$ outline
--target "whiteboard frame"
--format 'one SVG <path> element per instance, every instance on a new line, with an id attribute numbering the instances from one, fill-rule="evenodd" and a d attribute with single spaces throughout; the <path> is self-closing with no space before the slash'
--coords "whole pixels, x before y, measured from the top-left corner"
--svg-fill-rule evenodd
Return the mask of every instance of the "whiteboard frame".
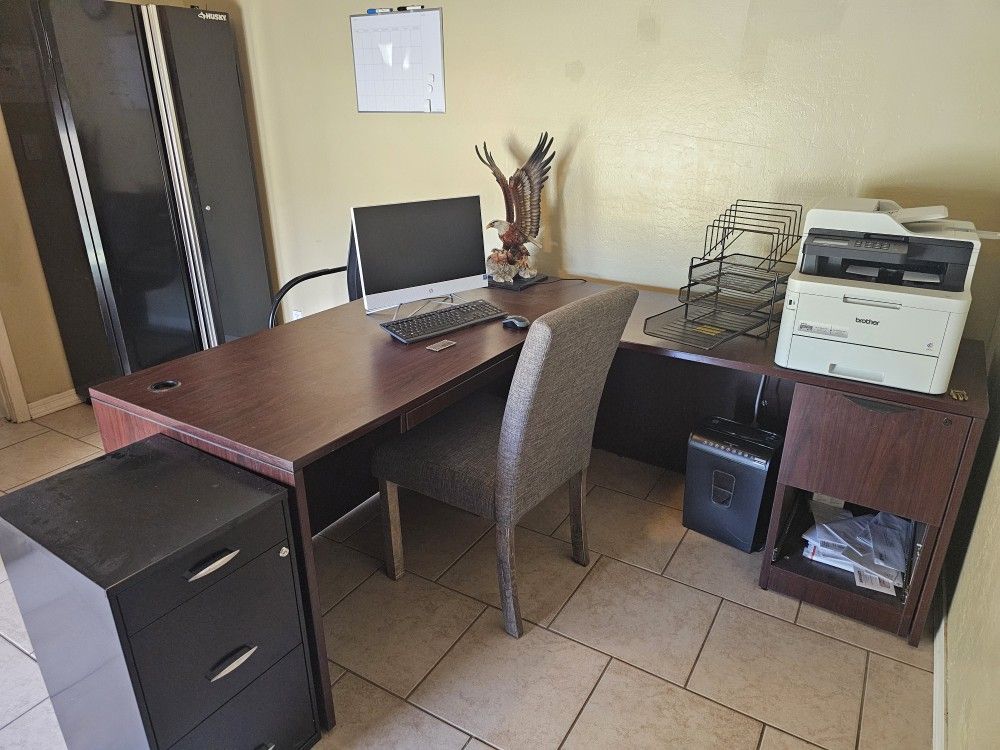
<path id="1" fill-rule="evenodd" d="M 375 14 L 361 13 L 349 15 L 348 22 L 352 51 L 352 65 L 354 69 L 356 102 L 356 113 L 364 115 L 404 115 L 419 114 L 442 115 L 447 114 L 447 92 L 445 71 L 446 67 L 443 12 L 443 7 L 434 7 L 411 11 L 393 11 L 388 14 Z M 378 110 L 360 110 L 360 93 L 358 89 L 356 51 L 354 44 L 354 37 L 352 19 L 357 18 L 366 18 L 390 15 L 414 14 L 428 12 L 439 12 L 439 17 L 441 44 L 441 84 L 445 105 L 441 111 L 425 112 L 421 110 L 392 111 Z"/>

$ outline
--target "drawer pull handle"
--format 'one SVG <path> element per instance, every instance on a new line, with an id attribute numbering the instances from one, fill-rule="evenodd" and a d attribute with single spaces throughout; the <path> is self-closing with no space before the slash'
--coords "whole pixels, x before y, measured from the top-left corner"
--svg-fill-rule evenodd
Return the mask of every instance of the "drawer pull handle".
<path id="1" fill-rule="evenodd" d="M 228 655 L 209 672 L 207 676 L 210 682 L 215 682 L 230 674 L 246 662 L 257 650 L 257 646 L 250 647 L 245 645 Z"/>
<path id="2" fill-rule="evenodd" d="M 847 304 L 853 304 L 893 310 L 897 310 L 901 309 L 901 303 L 878 300 L 874 300 L 844 295 L 843 302 Z"/>
<path id="3" fill-rule="evenodd" d="M 859 380 L 865 380 L 880 383 L 884 381 L 884 374 L 878 372 L 855 369 L 834 363 L 830 363 L 828 370 L 829 373 Z"/>
<path id="4" fill-rule="evenodd" d="M 266 744 L 262 744 L 257 747 L 256 750 L 276 750 L 276 743 L 268 743 Z"/>
<path id="5" fill-rule="evenodd" d="M 194 582 L 211 574 L 225 566 L 239 554 L 240 550 L 224 550 L 216 555 L 203 562 L 196 567 L 191 569 L 186 575 L 188 582 Z"/>
<path id="6" fill-rule="evenodd" d="M 867 410 L 885 414 L 906 412 L 913 411 L 908 407 L 864 398 L 855 396 L 844 396 L 850 401 L 856 405 Z"/>

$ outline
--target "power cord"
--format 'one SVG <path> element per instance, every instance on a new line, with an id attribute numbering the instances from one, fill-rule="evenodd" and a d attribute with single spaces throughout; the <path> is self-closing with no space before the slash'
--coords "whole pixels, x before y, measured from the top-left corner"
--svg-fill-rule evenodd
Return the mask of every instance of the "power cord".
<path id="1" fill-rule="evenodd" d="M 582 283 L 588 283 L 588 279 L 577 277 L 555 277 L 557 278 L 552 278 L 546 281 L 537 282 L 536 286 L 537 285 L 545 285 L 554 283 L 562 281 L 576 281 Z"/>
<path id="2" fill-rule="evenodd" d="M 758 388 L 754 405 L 753 422 L 754 427 L 758 427 L 758 415 L 761 402 L 761 398 L 767 377 L 767 375 L 761 375 L 760 383 Z"/>

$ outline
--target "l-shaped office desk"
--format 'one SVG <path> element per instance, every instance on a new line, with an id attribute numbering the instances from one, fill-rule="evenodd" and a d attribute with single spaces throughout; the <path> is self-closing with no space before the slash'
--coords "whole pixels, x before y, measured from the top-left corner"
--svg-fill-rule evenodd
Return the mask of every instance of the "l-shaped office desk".
<path id="1" fill-rule="evenodd" d="M 594 442 L 615 451 L 682 469 L 684 437 L 704 415 L 732 416 L 738 405 L 733 393 L 763 374 L 793 392 L 778 416 L 787 435 L 761 573 L 760 584 L 919 641 L 988 412 L 984 348 L 980 341 L 962 341 L 950 388 L 965 391 L 969 400 L 923 394 L 781 368 L 774 364 L 776 335 L 765 341 L 740 337 L 707 351 L 645 335 L 644 319 L 678 304 L 670 293 L 643 291 L 627 327 L 606 390 Z M 311 537 L 375 492 L 368 465 L 371 449 L 388 435 L 411 428 L 480 387 L 501 387 L 512 373 L 526 333 L 489 323 L 447 334 L 458 344 L 439 352 L 393 341 L 356 301 L 304 319 L 127 376 L 90 390 L 105 450 L 111 451 L 159 432 L 294 488 L 293 521 L 297 525 L 300 580 L 304 582 L 312 673 L 321 722 L 330 728 L 334 717 Z M 905 587 L 894 596 L 855 587 L 852 575 L 802 558 L 798 538 L 811 521 L 804 500 L 816 491 L 873 509 L 893 512 L 917 521 L 917 548 Z M 604 288 L 600 284 L 559 281 L 517 293 L 486 288 L 473 293 L 532 320 L 553 309 Z"/>

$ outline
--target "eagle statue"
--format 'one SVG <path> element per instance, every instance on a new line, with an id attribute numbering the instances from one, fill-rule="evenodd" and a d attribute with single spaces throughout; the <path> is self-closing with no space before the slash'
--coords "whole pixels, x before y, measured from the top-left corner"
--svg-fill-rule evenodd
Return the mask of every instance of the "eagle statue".
<path id="1" fill-rule="evenodd" d="M 503 283 L 510 283 L 518 275 L 529 279 L 537 274 L 532 264 L 528 244 L 540 247 L 538 240 L 541 219 L 540 208 L 541 191 L 546 181 L 555 152 L 549 153 L 553 140 L 547 133 L 543 133 L 532 153 L 521 167 L 508 179 L 504 177 L 484 142 L 482 154 L 476 145 L 476 152 L 481 162 L 491 170 L 503 193 L 506 215 L 504 220 L 492 220 L 485 228 L 498 230 L 502 248 L 493 250 L 487 258 L 487 268 L 494 280 Z"/>

